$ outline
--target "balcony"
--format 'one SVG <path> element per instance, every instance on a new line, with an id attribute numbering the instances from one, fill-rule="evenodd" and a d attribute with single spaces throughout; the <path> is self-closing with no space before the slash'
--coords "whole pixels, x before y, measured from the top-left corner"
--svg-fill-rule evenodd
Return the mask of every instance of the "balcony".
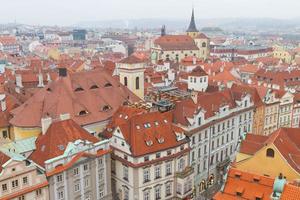
<path id="1" fill-rule="evenodd" d="M 189 175 L 193 174 L 194 170 L 192 167 L 187 167 L 181 172 L 177 172 L 176 175 L 177 178 L 183 179 L 189 176 Z"/>

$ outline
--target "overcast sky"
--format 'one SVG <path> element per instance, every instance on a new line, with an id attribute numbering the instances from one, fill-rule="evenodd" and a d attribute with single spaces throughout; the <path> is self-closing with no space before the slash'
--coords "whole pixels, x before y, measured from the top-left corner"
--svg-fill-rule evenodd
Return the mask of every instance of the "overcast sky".
<path id="1" fill-rule="evenodd" d="M 189 18 L 192 6 L 195 7 L 196 18 L 230 18 L 234 17 L 239 18 L 249 17 L 253 18 L 260 17 L 283 18 L 293 18 L 300 17 L 300 0 L 0 0 L 1 9 L 0 14 L 0 23 L 4 23 L 15 22 L 40 25 L 71 25 L 83 21 L 94 21 L 116 19 L 160 18 L 169 18 L 182 19 Z"/>

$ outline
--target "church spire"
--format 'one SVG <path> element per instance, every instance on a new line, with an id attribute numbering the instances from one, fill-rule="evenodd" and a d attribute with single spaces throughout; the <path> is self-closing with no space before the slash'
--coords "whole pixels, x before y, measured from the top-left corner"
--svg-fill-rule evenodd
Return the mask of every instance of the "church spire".
<path id="1" fill-rule="evenodd" d="M 198 31 L 196 27 L 194 16 L 194 8 L 192 9 L 192 13 L 191 20 L 189 26 L 187 30 L 187 32 L 198 32 Z"/>

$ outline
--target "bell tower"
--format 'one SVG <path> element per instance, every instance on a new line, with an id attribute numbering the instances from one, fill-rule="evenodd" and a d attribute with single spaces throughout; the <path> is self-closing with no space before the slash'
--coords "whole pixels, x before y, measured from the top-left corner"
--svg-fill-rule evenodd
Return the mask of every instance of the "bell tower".
<path id="1" fill-rule="evenodd" d="M 187 34 L 188 35 L 193 38 L 195 38 L 199 33 L 199 32 L 196 27 L 194 15 L 194 7 L 192 10 L 192 14 L 189 26 L 186 32 Z"/>

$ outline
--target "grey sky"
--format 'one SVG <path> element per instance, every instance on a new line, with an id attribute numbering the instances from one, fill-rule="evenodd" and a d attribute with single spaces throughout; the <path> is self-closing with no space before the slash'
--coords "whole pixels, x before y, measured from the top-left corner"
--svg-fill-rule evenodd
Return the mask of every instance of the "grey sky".
<path id="1" fill-rule="evenodd" d="M 82 21 L 92 21 L 116 19 L 158 18 L 181 18 L 179 19 L 189 18 L 192 6 L 194 5 L 196 14 L 196 18 L 220 18 L 243 17 L 249 17 L 253 18 L 260 17 L 283 18 L 291 18 L 300 17 L 300 0 L 211 0 L 0 0 L 1 10 L 0 19 L 0 23 L 16 22 L 31 24 L 70 25 Z"/>

